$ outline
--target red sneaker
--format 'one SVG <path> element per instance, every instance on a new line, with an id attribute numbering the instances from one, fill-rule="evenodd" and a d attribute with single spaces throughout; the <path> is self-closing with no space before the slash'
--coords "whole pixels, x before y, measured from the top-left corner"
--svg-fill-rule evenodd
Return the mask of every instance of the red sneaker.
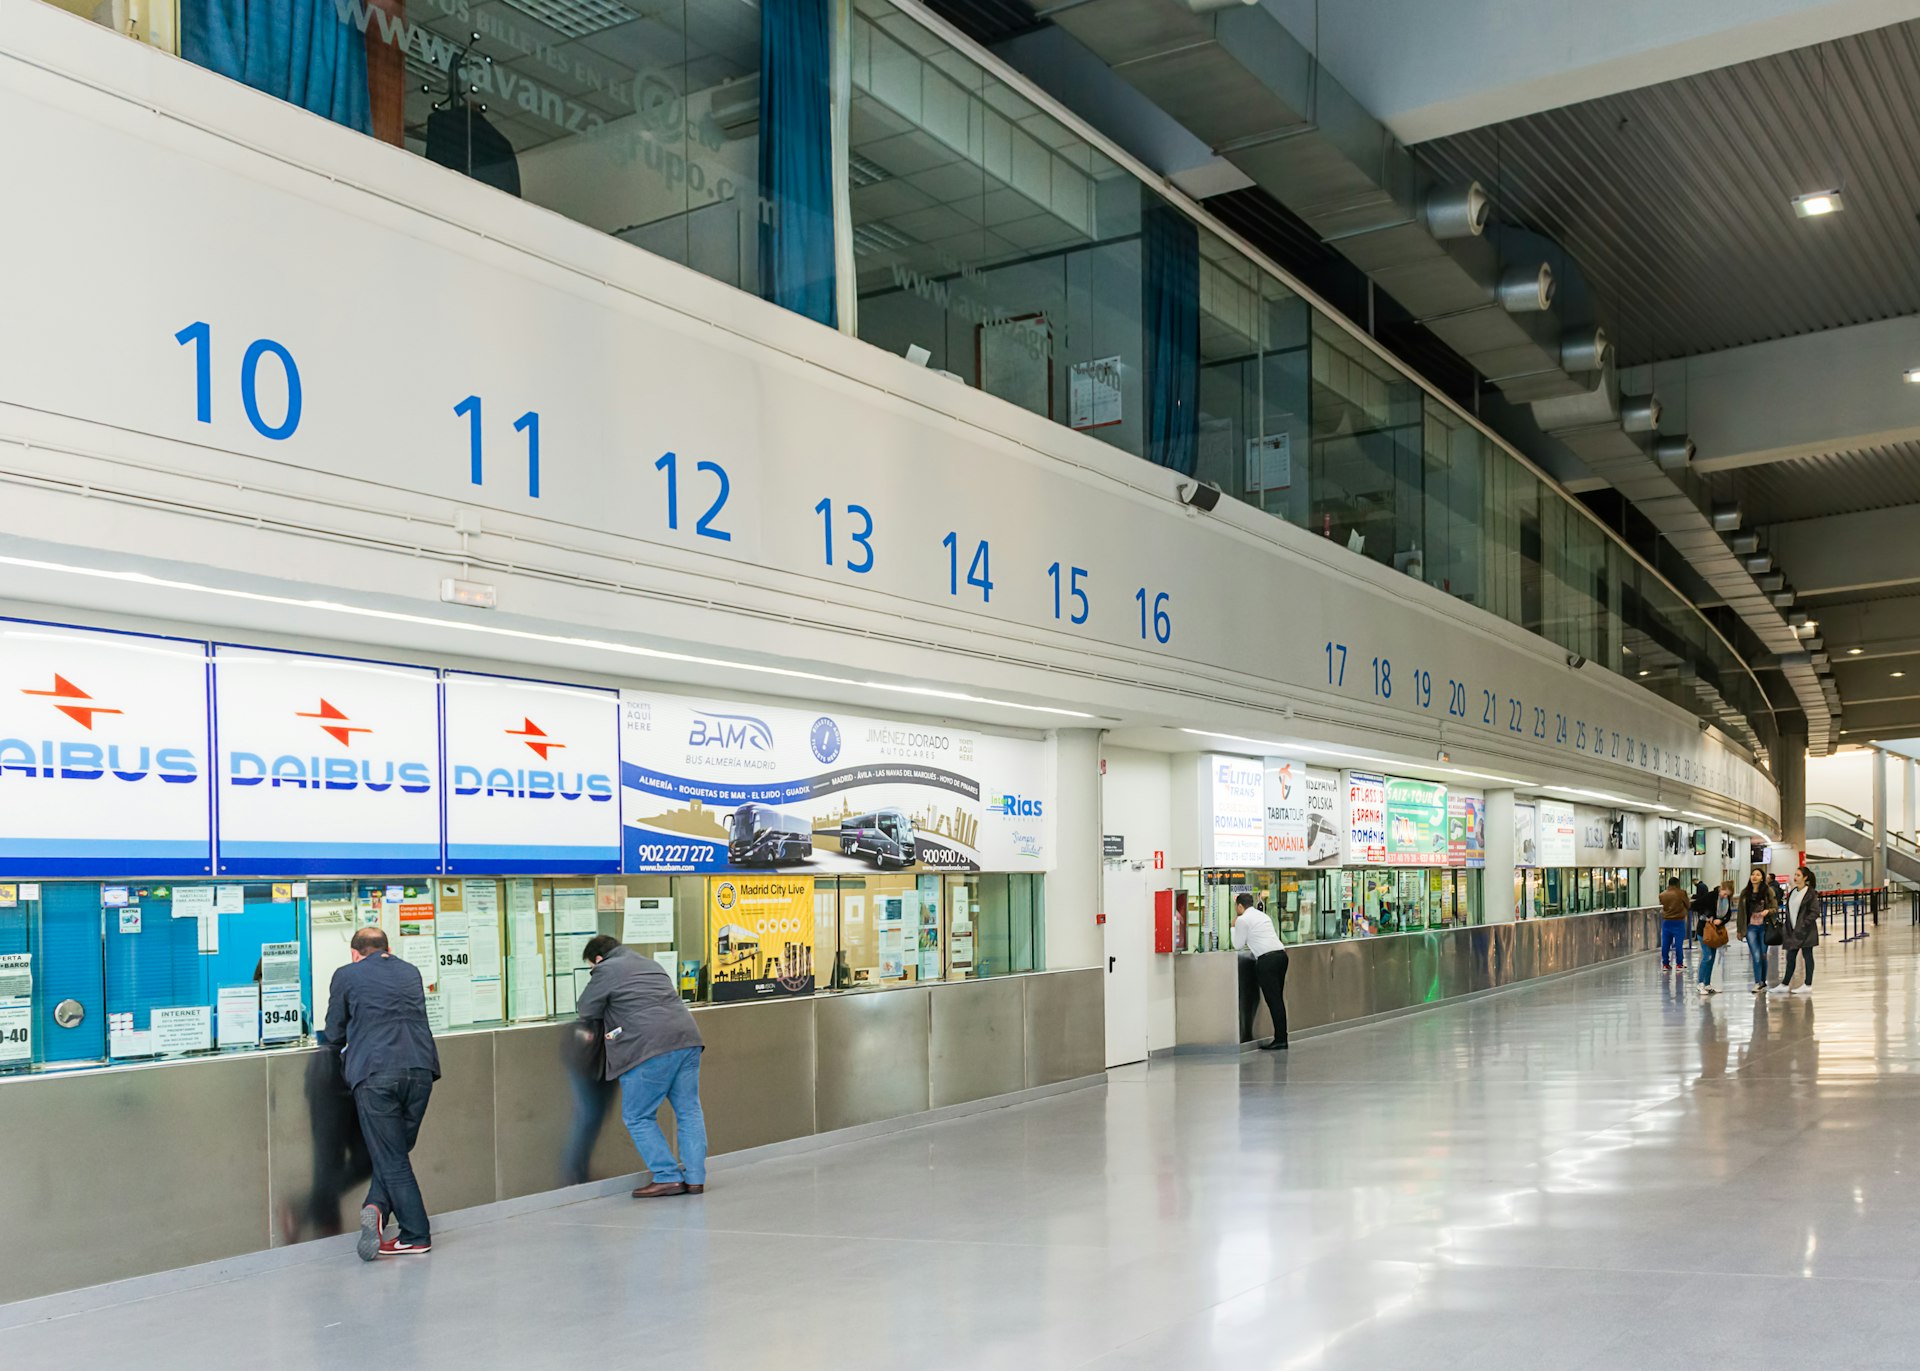
<path id="1" fill-rule="evenodd" d="M 431 1243 L 409 1243 L 396 1238 L 384 1240 L 379 1244 L 378 1255 L 384 1257 L 426 1254 L 431 1251 Z"/>

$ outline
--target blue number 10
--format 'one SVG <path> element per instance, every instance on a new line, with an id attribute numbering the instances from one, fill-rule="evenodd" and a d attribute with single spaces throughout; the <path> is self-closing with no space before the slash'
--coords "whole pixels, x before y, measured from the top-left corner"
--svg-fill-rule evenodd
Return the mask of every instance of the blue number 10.
<path id="1" fill-rule="evenodd" d="M 241 401 L 251 426 L 262 436 L 274 441 L 286 440 L 298 429 L 303 401 L 300 373 L 287 347 L 271 339 L 257 339 L 245 349 L 240 374 Z M 212 423 L 211 328 L 205 321 L 197 321 L 175 333 L 177 343 L 195 348 L 195 413 L 197 423 Z M 286 409 L 279 424 L 268 424 L 260 410 L 256 383 L 261 360 L 271 354 L 282 367 L 286 390 Z"/>

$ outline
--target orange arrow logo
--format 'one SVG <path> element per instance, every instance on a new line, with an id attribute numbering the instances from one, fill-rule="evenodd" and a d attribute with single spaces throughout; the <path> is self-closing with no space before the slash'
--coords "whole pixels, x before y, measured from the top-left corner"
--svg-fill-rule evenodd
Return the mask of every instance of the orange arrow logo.
<path id="1" fill-rule="evenodd" d="M 54 676 L 54 687 L 50 690 L 22 690 L 22 694 L 55 700 L 86 701 L 94 698 L 56 672 Z M 91 705 L 67 703 L 57 703 L 55 707 L 88 730 L 92 730 L 94 717 L 101 714 L 120 715 L 123 711 Z"/>
<path id="2" fill-rule="evenodd" d="M 509 730 L 503 731 L 509 736 L 519 737 L 544 761 L 548 760 L 550 750 L 564 748 L 567 744 L 550 741 L 544 731 L 529 718 L 525 718 L 523 730 Z"/>
<path id="3" fill-rule="evenodd" d="M 348 717 L 323 697 L 319 703 L 319 710 L 315 713 L 296 712 L 296 717 L 321 721 L 340 721 L 336 722 L 321 722 L 321 730 L 334 738 L 343 746 L 350 746 L 351 735 L 358 733 L 370 734 L 372 729 L 347 725 Z"/>

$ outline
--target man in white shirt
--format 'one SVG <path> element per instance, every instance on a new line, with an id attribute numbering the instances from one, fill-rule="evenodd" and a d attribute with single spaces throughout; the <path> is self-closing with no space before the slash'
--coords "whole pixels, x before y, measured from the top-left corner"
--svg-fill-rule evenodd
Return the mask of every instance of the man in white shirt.
<path id="1" fill-rule="evenodd" d="M 1232 927 L 1234 945 L 1253 956 L 1257 984 L 1266 1002 L 1274 1027 L 1274 1037 L 1261 1047 L 1266 1050 L 1286 1050 L 1288 1046 L 1284 992 L 1288 955 L 1269 918 L 1252 892 L 1242 892 L 1235 897 L 1238 913 Z"/>

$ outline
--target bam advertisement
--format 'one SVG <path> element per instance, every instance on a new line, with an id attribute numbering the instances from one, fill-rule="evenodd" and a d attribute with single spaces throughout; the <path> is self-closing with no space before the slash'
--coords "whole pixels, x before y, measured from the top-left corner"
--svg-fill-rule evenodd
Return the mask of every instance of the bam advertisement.
<path id="1" fill-rule="evenodd" d="M 1011 824 L 995 859 L 1033 864 L 1010 869 L 1044 869 L 1045 769 L 1042 744 L 1029 744 L 1041 761 L 1029 767 L 992 766 L 998 784 L 1028 787 L 984 794 L 981 748 L 974 734 L 935 725 L 893 723 L 844 713 L 745 705 L 652 693 L 622 692 L 622 763 L 625 869 L 631 873 L 781 870 L 798 874 L 876 871 L 970 871 L 983 869 L 983 814 Z"/>
<path id="2" fill-rule="evenodd" d="M 717 1003 L 811 993 L 814 988 L 814 891 L 811 877 L 782 875 L 745 875 L 708 882 L 707 938 L 712 1000 Z"/>

